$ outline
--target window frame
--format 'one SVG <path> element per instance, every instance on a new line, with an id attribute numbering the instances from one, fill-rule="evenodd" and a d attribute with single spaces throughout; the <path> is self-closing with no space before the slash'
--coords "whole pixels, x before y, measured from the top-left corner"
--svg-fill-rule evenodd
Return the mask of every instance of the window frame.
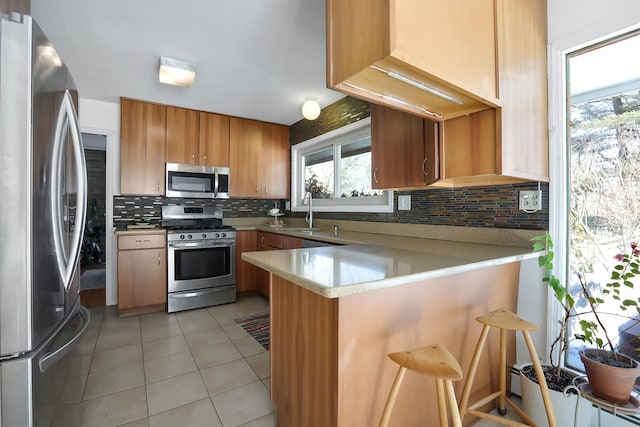
<path id="1" fill-rule="evenodd" d="M 339 147 L 371 135 L 370 126 L 372 120 L 368 117 L 363 119 L 292 146 L 291 153 L 291 210 L 295 212 L 303 212 L 308 210 L 308 206 L 303 203 L 304 193 L 304 170 L 303 157 L 307 154 L 333 146 L 334 172 L 339 171 L 340 165 Z M 394 201 L 393 190 L 383 190 L 384 194 L 380 196 L 354 197 L 323 199 L 313 199 L 313 212 L 357 212 L 390 213 L 394 211 Z M 339 181 L 339 176 L 334 176 L 334 184 Z"/>

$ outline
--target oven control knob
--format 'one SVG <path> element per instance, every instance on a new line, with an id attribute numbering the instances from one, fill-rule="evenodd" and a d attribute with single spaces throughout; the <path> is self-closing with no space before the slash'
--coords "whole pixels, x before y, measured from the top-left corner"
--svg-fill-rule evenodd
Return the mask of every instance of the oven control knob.
<path id="1" fill-rule="evenodd" d="M 192 235 L 190 234 L 188 234 L 187 237 L 187 239 L 192 239 Z"/>
<path id="2" fill-rule="evenodd" d="M 217 232 L 215 235 L 216 238 L 219 238 L 220 236 L 219 232 L 218 234 Z"/>
<path id="3" fill-rule="evenodd" d="M 207 235 L 204 233 L 202 233 L 201 236 L 202 239 L 206 239 Z"/>
<path id="4" fill-rule="evenodd" d="M 222 238 L 223 236 L 223 238 L 227 236 L 226 233 L 222 233 L 221 236 Z"/>
<path id="5" fill-rule="evenodd" d="M 182 241 L 185 237 L 185 235 L 181 234 L 180 237 L 180 238 Z"/>

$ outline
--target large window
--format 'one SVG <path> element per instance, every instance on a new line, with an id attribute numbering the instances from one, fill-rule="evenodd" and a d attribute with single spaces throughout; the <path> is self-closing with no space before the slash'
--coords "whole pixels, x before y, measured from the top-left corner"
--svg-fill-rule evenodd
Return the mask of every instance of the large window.
<path id="1" fill-rule="evenodd" d="M 391 191 L 375 190 L 371 188 L 371 150 L 370 119 L 368 118 L 296 145 L 292 149 L 292 211 L 302 211 L 308 209 L 303 201 L 306 193 L 312 193 L 314 211 L 393 212 L 393 196 Z"/>
<path id="2" fill-rule="evenodd" d="M 570 188 L 569 233 L 569 291 L 580 286 L 578 274 L 582 273 L 585 282 L 596 297 L 600 296 L 604 284 L 609 281 L 616 254 L 627 252 L 631 242 L 640 242 L 640 54 L 640 33 L 616 39 L 572 54 L 568 58 L 570 89 L 569 118 L 570 122 L 569 181 Z M 608 313 L 603 319 L 609 331 L 617 332 L 614 340 L 620 350 L 640 361 L 640 354 L 634 349 L 640 346 L 640 327 L 622 315 L 618 301 L 612 301 L 610 305 L 599 310 Z M 581 369 L 577 352 L 583 343 L 576 341 L 570 343 L 567 365 Z M 640 284 L 636 279 L 635 289 L 623 287 L 621 298 L 637 298 Z M 573 324 L 571 333 L 579 332 L 579 325 Z M 589 301 L 577 301 L 578 310 Z"/>

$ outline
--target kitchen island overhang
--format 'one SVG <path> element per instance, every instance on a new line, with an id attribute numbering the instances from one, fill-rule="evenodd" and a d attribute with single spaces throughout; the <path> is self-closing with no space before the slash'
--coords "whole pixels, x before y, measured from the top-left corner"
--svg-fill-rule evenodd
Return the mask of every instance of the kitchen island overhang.
<path id="1" fill-rule="evenodd" d="M 271 272 L 271 384 L 272 402 L 277 406 L 278 426 L 376 426 L 397 368 L 387 357 L 388 353 L 440 342 L 449 348 L 466 373 L 481 329 L 475 318 L 500 307 L 516 312 L 520 261 L 538 256 L 525 248 L 436 241 L 426 243 L 424 252 L 364 245 L 358 245 L 244 253 L 243 259 Z M 437 408 L 433 381 L 418 375 L 408 375 L 396 403 L 391 425 L 437 425 Z M 479 376 L 474 383 L 473 395 L 485 395 L 498 384 L 498 335 L 493 333 L 487 344 L 489 349 L 481 360 Z M 508 360 L 515 360 L 515 339 L 511 336 L 508 341 Z M 461 381 L 455 387 L 459 394 L 463 385 Z"/>

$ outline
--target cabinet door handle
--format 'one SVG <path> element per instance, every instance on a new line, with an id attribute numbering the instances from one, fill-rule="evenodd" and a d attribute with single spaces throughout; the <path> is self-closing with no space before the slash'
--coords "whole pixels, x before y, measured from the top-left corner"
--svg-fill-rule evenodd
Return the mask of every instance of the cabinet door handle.
<path id="1" fill-rule="evenodd" d="M 268 194 L 267 187 L 264 187 L 264 193 L 265 195 Z"/>
<path id="2" fill-rule="evenodd" d="M 192 160 L 196 161 L 195 160 L 196 156 L 195 157 L 195 152 L 192 152 Z"/>
<path id="3" fill-rule="evenodd" d="M 256 193 L 259 193 L 259 187 L 257 184 L 256 189 Z"/>
<path id="4" fill-rule="evenodd" d="M 422 165 L 423 174 L 426 176 L 428 174 L 425 168 L 426 164 L 426 163 L 428 159 L 425 156 L 425 160 L 424 158 Z"/>
<path id="5" fill-rule="evenodd" d="M 260 246 L 263 247 L 264 247 L 264 245 L 265 239 L 263 235 L 260 239 Z"/>
<path id="6" fill-rule="evenodd" d="M 377 169 L 379 168 L 375 168 L 373 172 L 373 178 L 375 183 L 378 183 L 377 174 Z"/>
<path id="7" fill-rule="evenodd" d="M 206 161 L 206 154 L 203 154 L 203 161 Z"/>
<path id="8" fill-rule="evenodd" d="M 158 265 L 161 265 L 161 254 L 159 251 L 158 256 Z"/>

